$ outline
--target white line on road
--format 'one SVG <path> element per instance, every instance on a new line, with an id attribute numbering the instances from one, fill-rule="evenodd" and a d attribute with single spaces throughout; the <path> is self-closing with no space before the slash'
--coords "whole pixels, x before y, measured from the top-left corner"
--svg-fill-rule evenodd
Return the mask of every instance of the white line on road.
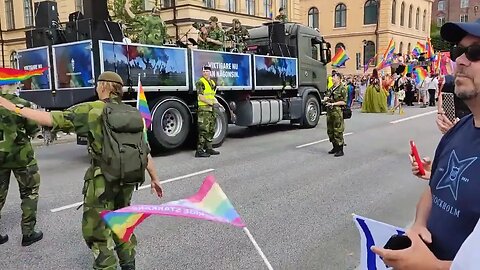
<path id="1" fill-rule="evenodd" d="M 329 141 L 328 137 L 327 139 L 324 139 L 317 141 L 305 144 L 297 146 L 296 145 L 296 149 L 298 149 L 313 145 L 328 141 Z M 345 132 L 344 137 L 354 134 L 352 133 L 346 133 Z"/>
<path id="2" fill-rule="evenodd" d="M 165 180 L 159 183 L 164 184 L 180 180 L 207 173 L 214 171 L 214 169 L 207 169 L 202 171 L 201 171 L 181 176 Z M 56 208 L 49 210 L 53 213 L 65 210 L 76 207 L 81 206 L 83 202 L 76 202 L 78 203 L 71 204 L 57 208 Z M 138 190 L 147 189 L 145 188 L 150 188 L 150 184 L 146 184 L 144 185 L 139 187 Z"/>
<path id="3" fill-rule="evenodd" d="M 390 122 L 390 124 L 395 124 L 406 121 L 417 118 L 432 114 L 436 113 L 439 111 L 437 110 L 433 110 L 435 111 L 431 111 L 416 115 L 408 117 L 393 121 Z"/>

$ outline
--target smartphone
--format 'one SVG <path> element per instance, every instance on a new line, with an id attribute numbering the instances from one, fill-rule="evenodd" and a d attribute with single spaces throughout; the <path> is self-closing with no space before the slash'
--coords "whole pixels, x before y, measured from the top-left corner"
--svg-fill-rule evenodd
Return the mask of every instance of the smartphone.
<path id="1" fill-rule="evenodd" d="M 454 94 L 452 93 L 446 93 L 442 92 L 442 107 L 444 112 L 446 116 L 452 123 L 454 122 L 456 118 L 455 107 L 454 98 Z"/>
<path id="2" fill-rule="evenodd" d="M 416 146 L 413 140 L 410 140 L 411 152 L 414 157 L 416 162 L 417 162 L 419 169 L 419 174 L 421 175 L 425 175 L 425 171 L 423 166 L 423 162 L 421 160 Z"/>
<path id="3" fill-rule="evenodd" d="M 387 242 L 384 247 L 384 249 L 397 250 L 402 250 L 408 248 L 412 245 L 412 243 L 409 237 L 405 235 L 393 235 Z"/>

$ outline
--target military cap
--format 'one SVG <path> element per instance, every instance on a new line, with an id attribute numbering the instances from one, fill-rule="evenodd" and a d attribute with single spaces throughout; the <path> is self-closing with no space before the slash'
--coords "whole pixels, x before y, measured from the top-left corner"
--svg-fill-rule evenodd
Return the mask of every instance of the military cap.
<path id="1" fill-rule="evenodd" d="M 279 8 L 279 12 L 283 11 L 284 9 L 285 8 L 281 7 Z"/>
<path id="2" fill-rule="evenodd" d="M 105 71 L 98 77 L 98 81 L 109 82 L 115 83 L 119 84 L 123 86 L 123 81 L 122 79 L 117 73 L 109 71 Z"/>
<path id="3" fill-rule="evenodd" d="M 211 67 L 208 65 L 204 65 L 203 67 L 203 71 L 211 71 Z"/>
<path id="4" fill-rule="evenodd" d="M 215 16 L 211 16 L 209 19 L 210 22 L 218 22 L 218 18 Z"/>
<path id="5" fill-rule="evenodd" d="M 233 24 L 238 23 L 240 23 L 239 19 L 236 19 L 236 18 L 232 20 L 232 22 Z"/>

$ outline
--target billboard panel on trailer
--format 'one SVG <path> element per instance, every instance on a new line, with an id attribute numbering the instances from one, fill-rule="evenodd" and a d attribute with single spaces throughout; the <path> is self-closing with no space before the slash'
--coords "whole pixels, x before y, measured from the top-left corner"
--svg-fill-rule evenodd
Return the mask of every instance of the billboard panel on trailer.
<path id="1" fill-rule="evenodd" d="M 296 89 L 298 85 L 298 71 L 297 58 L 281 57 L 272 56 L 254 55 L 255 75 L 255 90 L 270 89 Z"/>
<path id="2" fill-rule="evenodd" d="M 19 69 L 24 70 L 32 70 L 46 67 L 50 68 L 40 76 L 34 76 L 26 80 L 22 81 L 22 85 L 20 91 L 38 91 L 51 90 L 52 88 L 51 76 L 49 48 L 47 46 L 30 49 L 22 50 L 17 53 L 17 65 Z"/>

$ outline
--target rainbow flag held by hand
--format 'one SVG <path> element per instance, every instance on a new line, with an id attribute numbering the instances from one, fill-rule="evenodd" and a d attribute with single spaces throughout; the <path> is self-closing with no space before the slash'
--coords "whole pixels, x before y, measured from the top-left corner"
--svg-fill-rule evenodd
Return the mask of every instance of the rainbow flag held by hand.
<path id="1" fill-rule="evenodd" d="M 346 61 L 350 59 L 346 53 L 343 47 L 340 47 L 333 58 L 332 59 L 332 66 L 337 67 L 339 67 L 344 66 Z"/>
<path id="2" fill-rule="evenodd" d="M 416 67 L 414 70 L 416 84 L 419 84 L 425 80 L 427 76 L 427 71 L 422 67 Z"/>
<path id="3" fill-rule="evenodd" d="M 137 108 L 140 112 L 144 120 L 146 129 L 150 128 L 152 122 L 152 118 L 151 114 L 145 94 L 144 90 L 141 83 L 140 76 L 139 77 L 138 83 L 137 98 Z"/>
<path id="4" fill-rule="evenodd" d="M 9 68 L 0 68 L 0 86 L 2 85 L 6 85 L 13 84 L 29 79 L 30 77 L 42 75 L 47 69 L 48 71 L 48 67 L 44 67 L 46 68 L 42 68 L 33 70 L 21 70 Z"/>
<path id="5" fill-rule="evenodd" d="M 126 242 L 129 240 L 135 228 L 150 215 L 169 216 L 182 217 L 206 220 L 228 224 L 242 228 L 246 227 L 239 215 L 218 184 L 213 176 L 209 175 L 205 179 L 198 192 L 194 195 L 186 199 L 174 201 L 159 205 L 134 205 L 113 211 L 103 211 L 100 214 L 104 221 L 119 238 Z"/>

